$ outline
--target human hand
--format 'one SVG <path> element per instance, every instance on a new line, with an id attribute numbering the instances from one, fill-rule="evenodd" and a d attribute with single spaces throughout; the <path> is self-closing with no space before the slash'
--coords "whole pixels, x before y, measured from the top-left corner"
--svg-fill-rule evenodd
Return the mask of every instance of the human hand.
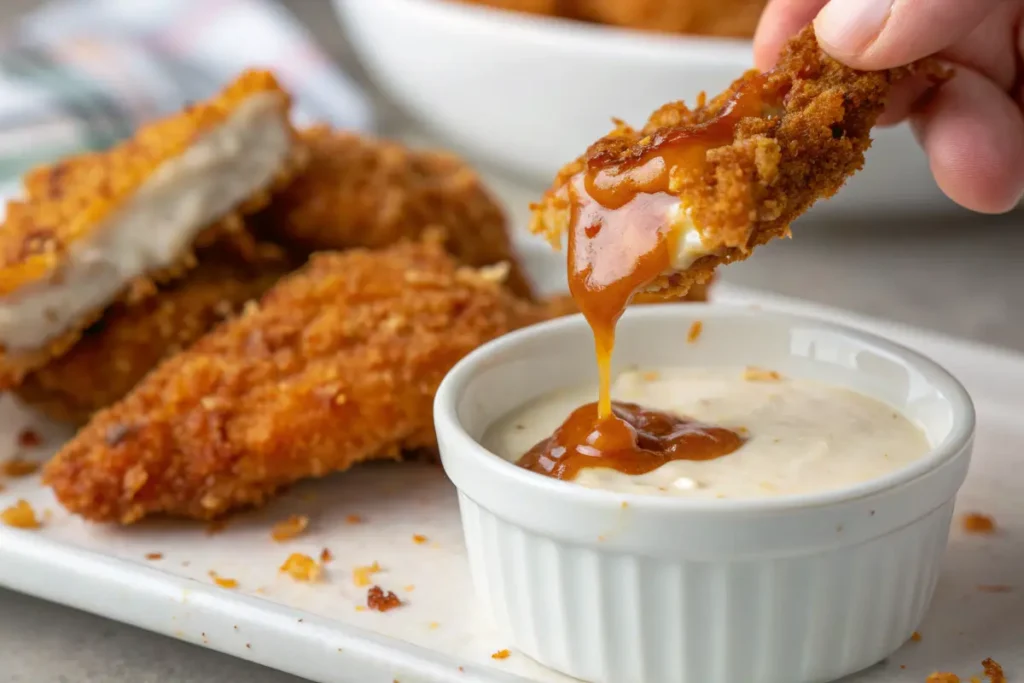
<path id="1" fill-rule="evenodd" d="M 769 0 L 755 36 L 755 56 L 760 69 L 773 65 L 784 41 L 813 20 L 819 42 L 830 55 L 852 67 L 867 70 L 889 69 L 932 54 L 952 64 L 955 77 L 936 91 L 926 92 L 925 83 L 904 82 L 894 89 L 882 122 L 890 124 L 909 118 L 940 188 L 955 202 L 978 212 L 999 213 L 1012 209 L 1024 193 L 1024 15 L 1024 0 Z"/>

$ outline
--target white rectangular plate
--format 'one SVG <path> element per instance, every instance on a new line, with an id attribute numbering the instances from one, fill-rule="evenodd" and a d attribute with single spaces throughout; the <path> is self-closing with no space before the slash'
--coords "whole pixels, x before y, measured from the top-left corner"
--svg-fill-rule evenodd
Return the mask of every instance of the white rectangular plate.
<path id="1" fill-rule="evenodd" d="M 371 466 L 297 487 L 265 509 L 235 517 L 219 534 L 188 522 L 152 521 L 126 529 L 89 525 L 63 512 L 35 476 L 6 480 L 0 496 L 0 509 L 23 497 L 47 517 L 43 529 L 28 532 L 0 526 L 0 585 L 85 610 L 325 683 L 569 681 L 514 652 L 502 661 L 490 656 L 510 645 L 476 610 L 463 549 L 455 493 L 437 467 L 404 464 Z M 929 355 L 953 371 L 972 393 L 980 415 L 975 464 L 959 499 L 960 511 L 981 511 L 995 516 L 1000 530 L 995 536 L 968 536 L 954 529 L 938 590 L 919 642 L 911 642 L 886 662 L 851 680 L 918 683 L 934 670 L 954 671 L 966 679 L 980 672 L 981 659 L 992 656 L 1010 672 L 1024 672 L 1024 503 L 1024 356 L 795 301 L 783 300 L 722 286 L 716 292 L 716 301 L 757 305 L 828 318 L 887 336 Z M 46 448 L 24 450 L 24 456 L 41 459 L 68 434 L 25 413 L 6 397 L 0 403 L 0 459 L 17 453 L 17 434 L 26 426 L 43 434 Z M 367 588 L 354 585 L 351 569 L 377 561 L 384 570 L 372 579 L 407 603 L 385 614 L 364 610 Z M 292 551 L 317 556 L 326 546 L 334 556 L 321 583 L 298 583 L 277 571 Z M 310 515 L 311 529 L 291 542 L 272 542 L 269 527 L 293 513 Z M 531 258 L 534 272 L 546 275 L 548 287 L 559 285 L 560 262 Z M 209 572 L 239 581 L 235 591 L 215 586 Z M 987 592 L 978 586 L 1011 585 L 1011 592 Z M 362 523 L 348 523 L 349 515 L 361 515 Z M 146 560 L 149 553 L 162 553 L 162 560 Z"/>

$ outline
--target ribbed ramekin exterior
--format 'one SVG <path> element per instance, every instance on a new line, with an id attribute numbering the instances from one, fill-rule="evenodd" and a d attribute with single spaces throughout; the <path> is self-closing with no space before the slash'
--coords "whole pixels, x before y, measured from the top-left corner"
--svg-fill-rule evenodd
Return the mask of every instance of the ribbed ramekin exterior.
<path id="1" fill-rule="evenodd" d="M 898 649 L 917 628 L 931 599 L 948 536 L 953 506 L 952 500 L 906 526 L 858 545 L 843 545 L 840 537 L 834 545 L 799 555 L 742 558 L 717 561 L 639 557 L 603 551 L 598 543 L 588 546 L 567 543 L 535 533 L 498 517 L 460 492 L 460 506 L 473 578 L 480 600 L 517 649 L 553 669 L 593 683 L 810 683 L 830 681 L 874 664 Z"/>

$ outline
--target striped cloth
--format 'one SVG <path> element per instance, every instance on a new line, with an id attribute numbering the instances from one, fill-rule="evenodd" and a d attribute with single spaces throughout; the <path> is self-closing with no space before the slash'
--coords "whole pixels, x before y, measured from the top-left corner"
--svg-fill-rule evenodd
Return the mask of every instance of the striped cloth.
<path id="1" fill-rule="evenodd" d="M 0 196 L 16 192 L 19 176 L 30 167 L 79 151 L 102 149 L 131 134 L 141 122 L 176 111 L 187 102 L 207 97 L 247 67 L 271 68 L 295 97 L 297 122 L 322 121 L 346 128 L 367 130 L 372 128 L 372 111 L 362 91 L 319 49 L 303 26 L 272 0 L 55 0 L 28 17 L 0 42 Z"/>

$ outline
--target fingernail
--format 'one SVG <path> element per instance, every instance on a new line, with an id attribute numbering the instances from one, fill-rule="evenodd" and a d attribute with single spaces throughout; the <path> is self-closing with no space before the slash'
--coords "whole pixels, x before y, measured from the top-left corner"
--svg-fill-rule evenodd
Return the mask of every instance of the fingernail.
<path id="1" fill-rule="evenodd" d="M 857 55 L 866 48 L 878 37 L 890 14 L 895 0 L 831 0 L 818 14 L 814 23 L 816 34 L 819 40 L 830 52 L 839 57 Z"/>

